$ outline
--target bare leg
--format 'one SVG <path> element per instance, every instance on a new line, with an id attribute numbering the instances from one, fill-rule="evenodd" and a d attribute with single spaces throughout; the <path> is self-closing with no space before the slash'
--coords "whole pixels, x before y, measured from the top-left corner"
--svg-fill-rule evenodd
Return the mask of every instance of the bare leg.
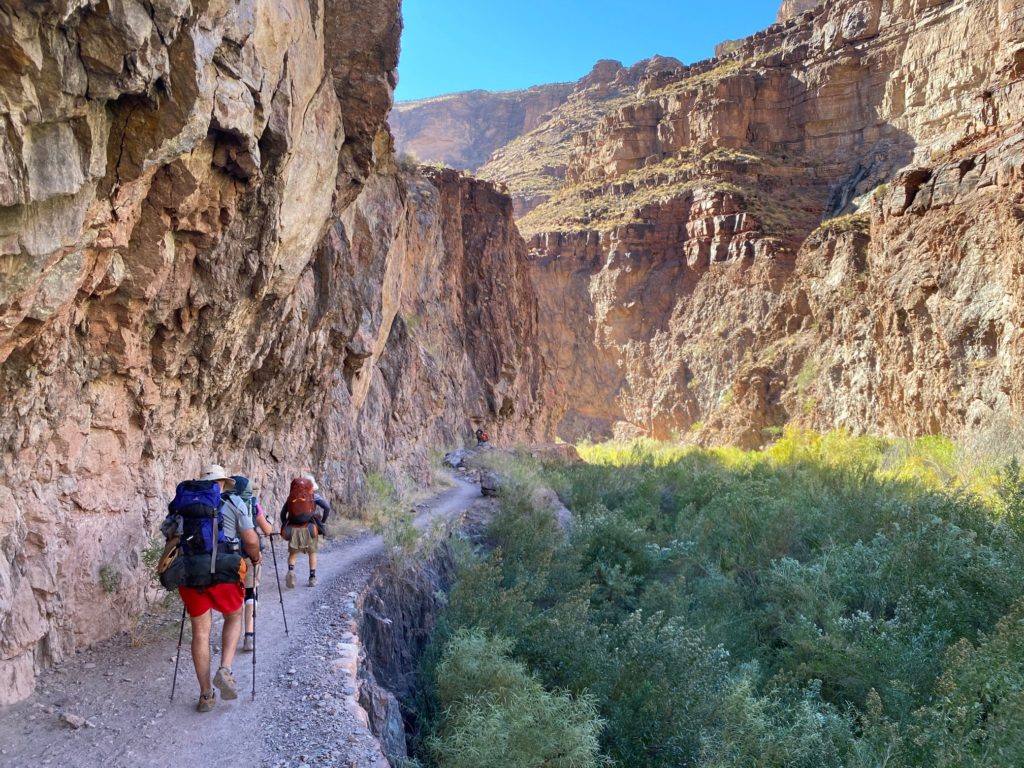
<path id="1" fill-rule="evenodd" d="M 242 609 L 233 613 L 225 614 L 222 639 L 222 656 L 221 665 L 231 669 L 242 627 Z M 209 661 L 207 657 L 207 680 L 209 677 Z"/>
<path id="2" fill-rule="evenodd" d="M 191 646 L 192 657 L 201 693 L 206 693 L 212 690 L 210 675 L 210 648 L 209 644 L 212 621 L 212 613 L 208 611 L 200 616 L 191 618 L 192 637 Z"/>
<path id="3" fill-rule="evenodd" d="M 310 570 L 316 570 L 317 566 L 317 553 L 313 552 L 308 553 L 309 565 Z"/>
<path id="4" fill-rule="evenodd" d="M 261 566 L 249 566 L 253 568 L 253 598 L 246 598 L 244 605 L 244 631 L 248 634 L 252 634 L 254 606 L 255 600 L 258 599 L 258 589 L 260 582 L 260 578 Z"/>
<path id="5" fill-rule="evenodd" d="M 288 567 L 285 584 L 288 589 L 295 587 L 295 574 L 294 567 L 297 561 L 299 553 L 298 550 L 289 549 L 288 558 Z"/>

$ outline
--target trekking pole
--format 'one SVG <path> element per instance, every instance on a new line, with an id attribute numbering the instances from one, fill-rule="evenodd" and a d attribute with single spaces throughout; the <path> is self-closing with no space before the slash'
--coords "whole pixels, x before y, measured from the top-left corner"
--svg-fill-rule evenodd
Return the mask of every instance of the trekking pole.
<path id="1" fill-rule="evenodd" d="M 173 702 L 176 686 L 176 679 L 179 666 L 181 649 L 182 645 L 186 608 L 184 604 L 183 605 L 177 650 L 174 673 L 172 681 L 172 688 L 170 696 L 170 700 Z"/>
<path id="2" fill-rule="evenodd" d="M 254 593 L 252 623 L 253 638 L 252 661 L 252 700 L 254 701 L 256 697 L 256 680 L 257 668 L 256 664 L 257 646 L 257 622 L 258 600 L 258 587 L 254 587 Z"/>
<path id="3" fill-rule="evenodd" d="M 275 575 L 279 593 L 279 598 L 281 607 L 283 623 L 286 636 L 288 635 L 288 628 L 283 599 L 283 593 L 281 589 L 278 566 L 274 541 L 275 534 L 271 533 L 269 536 L 273 562 L 274 562 Z"/>

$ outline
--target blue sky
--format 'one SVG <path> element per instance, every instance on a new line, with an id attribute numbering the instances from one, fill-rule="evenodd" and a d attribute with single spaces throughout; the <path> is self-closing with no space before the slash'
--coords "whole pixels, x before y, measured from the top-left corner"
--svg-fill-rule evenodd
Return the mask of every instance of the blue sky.
<path id="1" fill-rule="evenodd" d="M 403 0 L 405 22 L 397 99 L 409 100 L 469 89 L 506 90 L 553 82 L 576 80 L 585 75 L 598 58 L 617 59 L 628 65 L 656 54 L 672 56 L 688 63 L 712 56 L 716 42 L 746 36 L 773 23 L 780 0 Z"/>

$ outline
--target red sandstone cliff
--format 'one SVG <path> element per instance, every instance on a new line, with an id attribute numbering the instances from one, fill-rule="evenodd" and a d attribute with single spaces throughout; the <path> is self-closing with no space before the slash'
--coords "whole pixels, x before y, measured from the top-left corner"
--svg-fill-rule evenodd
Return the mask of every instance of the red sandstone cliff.
<path id="1" fill-rule="evenodd" d="M 573 84 L 563 83 L 507 92 L 469 91 L 421 100 L 397 103 L 389 118 L 399 154 L 408 154 L 423 163 L 440 163 L 455 169 L 475 171 L 485 163 L 493 151 L 537 127 L 549 112 L 563 103 L 573 89 Z"/>
<path id="2" fill-rule="evenodd" d="M 630 99 L 575 139 L 564 187 L 519 222 L 529 239 L 541 310 L 542 352 L 553 368 L 547 402 L 563 407 L 562 436 L 644 435 L 760 446 L 787 423 L 913 435 L 988 425 L 1018 417 L 1022 411 L 1016 300 L 1021 262 L 1021 170 L 1024 4 L 1014 0 L 849 0 L 824 6 L 759 33 L 722 58 L 652 75 L 642 80 Z"/>
<path id="3" fill-rule="evenodd" d="M 530 211 L 562 186 L 575 138 L 595 125 L 598 120 L 634 91 L 638 83 L 650 73 L 682 66 L 677 60 L 656 56 L 627 69 L 615 60 L 599 60 L 588 74 L 575 83 L 540 86 L 526 90 L 498 93 L 474 91 L 397 105 L 390 119 L 399 152 L 412 154 L 419 162 L 439 162 L 477 172 L 478 177 L 498 183 L 512 195 L 518 218 Z"/>
<path id="4" fill-rule="evenodd" d="M 384 121 L 391 102 L 401 25 L 397 1 L 305 0 L 180 2 L 123 0 L 96 5 L 69 0 L 51 4 L 13 2 L 0 9 L 0 623 L 0 705 L 29 694 L 35 670 L 117 630 L 148 599 L 143 556 L 175 483 L 211 459 L 254 477 L 272 507 L 291 473 L 310 467 L 341 509 L 360 505 L 368 471 L 426 480 L 429 452 L 467 437 L 482 422 L 498 440 L 526 437 L 536 429 L 543 366 L 534 350 L 538 315 L 510 202 L 487 185 L 446 173 L 426 178 L 398 174 Z"/>

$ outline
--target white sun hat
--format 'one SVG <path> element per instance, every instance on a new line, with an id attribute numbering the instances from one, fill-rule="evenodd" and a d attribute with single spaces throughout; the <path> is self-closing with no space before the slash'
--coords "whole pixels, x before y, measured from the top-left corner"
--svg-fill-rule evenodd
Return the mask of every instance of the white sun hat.
<path id="1" fill-rule="evenodd" d="M 315 492 L 319 490 L 318 484 L 315 478 L 312 474 L 306 473 L 302 477 L 311 481 L 313 486 L 313 491 Z"/>
<path id="2" fill-rule="evenodd" d="M 231 488 L 236 484 L 230 475 L 221 465 L 211 464 L 204 468 L 199 479 L 202 481 L 220 481 L 224 483 L 225 490 Z"/>

